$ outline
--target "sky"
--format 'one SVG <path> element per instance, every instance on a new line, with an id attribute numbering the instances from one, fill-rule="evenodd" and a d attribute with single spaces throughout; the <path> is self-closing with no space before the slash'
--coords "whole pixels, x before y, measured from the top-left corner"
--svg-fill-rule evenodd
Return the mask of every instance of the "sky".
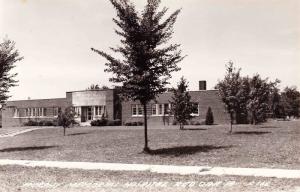
<path id="1" fill-rule="evenodd" d="M 270 80 L 281 79 L 280 87 L 293 86 L 300 87 L 300 0 L 174 0 L 162 0 L 161 8 L 165 6 L 169 8 L 168 15 L 177 9 L 182 9 L 174 28 L 174 35 L 172 41 L 181 44 L 182 53 L 187 56 L 179 65 L 182 69 L 174 74 L 170 82 L 170 86 L 175 86 L 182 75 L 189 81 L 189 90 L 198 90 L 198 80 L 207 80 L 208 90 L 213 88 L 224 76 L 226 63 L 232 59 L 236 67 L 242 68 L 242 74 L 251 76 L 258 73 L 265 78 L 269 76 Z M 65 91 L 84 90 L 92 84 L 97 84 L 111 86 L 115 85 L 107 80 L 112 74 L 104 72 L 106 60 L 90 50 L 91 47 L 109 52 L 108 48 L 119 45 L 119 38 L 113 31 L 117 28 L 111 19 L 117 15 L 109 0 L 0 0 L 0 40 L 8 38 L 16 42 L 16 47 L 24 59 L 16 64 L 14 72 L 18 73 L 19 86 L 10 89 L 11 100 L 52 98 L 65 97 Z M 132 0 L 141 12 L 147 0 Z"/>

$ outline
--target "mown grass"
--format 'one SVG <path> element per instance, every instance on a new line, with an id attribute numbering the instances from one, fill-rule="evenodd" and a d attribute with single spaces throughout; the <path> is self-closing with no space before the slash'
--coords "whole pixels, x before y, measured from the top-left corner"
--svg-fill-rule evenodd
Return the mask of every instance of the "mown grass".
<path id="1" fill-rule="evenodd" d="M 98 128 L 90 127 L 72 128 L 67 130 L 67 136 L 63 136 L 63 132 L 62 128 L 43 129 L 30 132 L 13 137 L 5 138 L 0 138 L 0 159 L 52 160 L 75 161 L 105 162 L 138 163 L 188 165 L 216 166 L 237 167 L 259 167 L 300 169 L 300 121 L 281 122 L 273 121 L 265 124 L 256 126 L 246 125 L 242 125 L 234 126 L 234 134 L 228 134 L 229 126 L 225 125 L 187 127 L 187 130 L 182 131 L 175 127 L 162 127 L 149 130 L 149 144 L 152 151 L 149 155 L 142 152 L 144 142 L 143 127 L 133 128 Z"/>

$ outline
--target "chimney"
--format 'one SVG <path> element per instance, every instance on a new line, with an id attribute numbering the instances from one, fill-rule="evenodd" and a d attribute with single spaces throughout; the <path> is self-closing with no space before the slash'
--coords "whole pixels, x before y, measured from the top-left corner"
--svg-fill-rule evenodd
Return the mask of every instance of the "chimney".
<path id="1" fill-rule="evenodd" d="M 204 79 L 203 81 L 199 81 L 199 90 L 206 90 L 206 82 Z"/>

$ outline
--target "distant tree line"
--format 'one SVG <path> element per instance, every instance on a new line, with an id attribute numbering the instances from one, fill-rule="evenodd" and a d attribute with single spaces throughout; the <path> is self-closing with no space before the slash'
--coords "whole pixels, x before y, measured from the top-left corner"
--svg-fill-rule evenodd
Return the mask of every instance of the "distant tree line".
<path id="1" fill-rule="evenodd" d="M 297 118 L 299 117 L 300 99 L 300 92 L 298 91 L 296 87 L 287 87 L 281 92 L 277 91 L 273 93 L 273 94 L 270 101 L 271 103 L 272 109 L 271 107 L 273 118 L 283 118 L 285 119 L 291 117 Z"/>
<path id="2" fill-rule="evenodd" d="M 100 86 L 99 84 L 92 84 L 85 90 L 105 90 L 109 89 L 109 87 L 105 85 Z"/>
<path id="3" fill-rule="evenodd" d="M 263 79 L 259 74 L 256 74 L 251 77 L 247 76 L 243 77 L 240 73 L 241 69 L 236 69 L 231 61 L 226 66 L 226 73 L 224 79 L 218 82 L 216 86 L 225 105 L 226 109 L 229 114 L 231 122 L 231 126 L 230 133 L 232 130 L 232 123 L 243 124 L 249 123 L 254 124 L 265 122 L 268 117 L 279 117 L 292 116 L 299 117 L 299 101 L 300 95 L 296 88 L 285 88 L 281 94 L 277 85 L 281 82 L 279 80 L 271 81 L 267 78 Z"/>

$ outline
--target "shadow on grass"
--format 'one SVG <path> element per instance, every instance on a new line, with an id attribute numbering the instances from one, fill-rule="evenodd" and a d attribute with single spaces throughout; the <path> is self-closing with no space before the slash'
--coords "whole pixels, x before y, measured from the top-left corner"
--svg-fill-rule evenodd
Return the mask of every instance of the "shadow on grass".
<path id="1" fill-rule="evenodd" d="M 202 130 L 206 130 L 208 129 L 200 128 L 185 128 L 181 130 L 183 131 L 188 130 L 186 131 L 192 130 L 190 131 Z"/>
<path id="2" fill-rule="evenodd" d="M 233 132 L 233 134 L 246 135 L 259 135 L 268 134 L 272 132 L 262 131 L 239 131 L 237 132 Z"/>
<path id="3" fill-rule="evenodd" d="M 12 152 L 21 151 L 25 151 L 40 150 L 52 148 L 59 147 L 57 146 L 35 146 L 33 147 L 21 147 L 9 148 L 1 149 L 0 152 Z"/>
<path id="4" fill-rule="evenodd" d="M 81 135 L 90 134 L 92 132 L 81 132 L 83 133 L 78 133 L 66 134 L 68 136 L 74 136 Z"/>
<path id="5" fill-rule="evenodd" d="M 279 128 L 281 127 L 271 126 L 263 126 L 261 127 L 259 128 Z"/>
<path id="6" fill-rule="evenodd" d="M 208 152 L 212 150 L 223 149 L 227 149 L 233 147 L 231 146 L 223 146 L 205 145 L 202 145 L 198 146 L 183 146 L 168 148 L 164 148 L 160 149 L 150 150 L 149 154 L 151 155 L 168 156 L 178 156 L 189 155 L 201 152 Z"/>

